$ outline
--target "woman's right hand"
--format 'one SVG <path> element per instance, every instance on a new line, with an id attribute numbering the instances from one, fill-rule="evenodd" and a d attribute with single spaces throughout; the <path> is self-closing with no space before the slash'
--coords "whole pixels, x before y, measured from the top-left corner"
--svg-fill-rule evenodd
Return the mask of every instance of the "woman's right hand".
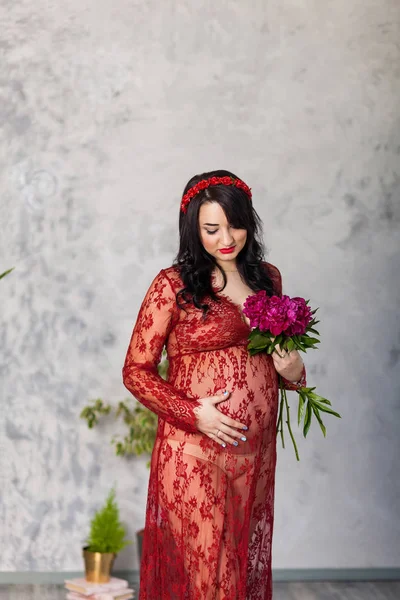
<path id="1" fill-rule="evenodd" d="M 247 426 L 225 415 L 216 408 L 216 404 L 229 398 L 230 391 L 197 400 L 202 405 L 194 408 L 197 418 L 197 429 L 224 447 L 229 443 L 237 446 L 240 441 L 247 441 L 243 431 L 248 429 Z"/>

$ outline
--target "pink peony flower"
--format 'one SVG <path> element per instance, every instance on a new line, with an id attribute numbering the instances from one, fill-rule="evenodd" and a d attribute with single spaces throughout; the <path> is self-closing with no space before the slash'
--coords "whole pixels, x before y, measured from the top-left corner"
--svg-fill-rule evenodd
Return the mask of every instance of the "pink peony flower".
<path id="1" fill-rule="evenodd" d="M 270 297 L 267 309 L 260 320 L 260 331 L 269 330 L 275 337 L 286 330 L 291 323 L 289 314 L 288 314 L 290 306 L 290 298 L 284 294 L 281 298 L 274 296 Z"/>
<path id="2" fill-rule="evenodd" d="M 265 290 L 262 290 L 253 295 L 248 296 L 245 301 L 243 305 L 243 313 L 249 318 L 250 322 L 250 327 L 260 327 L 260 319 L 267 309 L 269 301 L 269 297 L 267 295 Z"/>
<path id="3" fill-rule="evenodd" d="M 299 297 L 295 297 L 290 300 L 290 308 L 288 314 L 290 319 L 290 323 L 289 327 L 285 330 L 285 334 L 290 337 L 294 335 L 301 335 L 305 334 L 307 326 L 312 320 L 312 315 L 311 310 L 308 306 L 303 298 Z"/>
<path id="4" fill-rule="evenodd" d="M 260 331 L 270 331 L 272 335 L 276 336 L 282 333 L 290 337 L 294 335 L 301 335 L 305 333 L 308 324 L 312 319 L 311 309 L 307 305 L 304 299 L 299 297 L 291 298 L 285 294 L 281 297 L 276 296 L 268 297 L 265 290 L 263 290 L 247 298 L 244 304 L 243 311 L 250 321 L 250 326 L 253 328 L 258 327 Z"/>

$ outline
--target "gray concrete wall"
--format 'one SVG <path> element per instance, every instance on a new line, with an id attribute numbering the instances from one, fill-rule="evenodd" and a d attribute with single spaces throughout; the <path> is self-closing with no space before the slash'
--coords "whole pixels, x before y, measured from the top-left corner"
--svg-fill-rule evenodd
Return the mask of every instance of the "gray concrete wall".
<path id="1" fill-rule="evenodd" d="M 127 396 L 120 377 L 123 358 L 142 297 L 158 269 L 169 265 L 176 250 L 179 200 L 185 182 L 195 173 L 216 168 L 232 169 L 252 187 L 255 205 L 264 222 L 270 260 L 281 268 L 286 293 L 306 296 L 320 309 L 322 344 L 319 352 L 306 356 L 310 383 L 332 400 L 343 419 L 326 418 L 327 440 L 315 424 L 306 441 L 296 433 L 302 462 L 296 463 L 290 443 L 284 451 L 279 444 L 273 562 L 274 568 L 387 567 L 399 566 L 399 356 L 400 82 L 400 6 L 398 0 L 309 0 L 201 3 L 114 0 L 50 2 L 43 0 L 2 1 L 1 8 L 0 131 L 0 272 L 13 265 L 17 269 L 1 282 L 0 364 L 1 396 L 1 510 L 0 571 L 57 571 L 81 569 L 80 549 L 91 517 L 116 480 L 120 511 L 131 536 L 143 525 L 148 472 L 144 460 L 125 460 L 114 456 L 108 440 L 116 430 L 111 424 L 90 432 L 78 416 L 87 400 L 100 396 L 114 403 Z M 117 568 L 137 568 L 135 545 L 117 558 Z"/>

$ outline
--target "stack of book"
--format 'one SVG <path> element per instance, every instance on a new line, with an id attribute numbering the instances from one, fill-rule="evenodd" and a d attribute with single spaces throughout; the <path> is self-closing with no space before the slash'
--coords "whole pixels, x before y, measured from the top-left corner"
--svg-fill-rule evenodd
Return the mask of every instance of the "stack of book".
<path id="1" fill-rule="evenodd" d="M 111 577 L 109 582 L 105 583 L 93 583 L 89 582 L 84 578 L 69 579 L 65 580 L 65 587 L 67 591 L 67 600 L 129 600 L 133 598 L 135 594 L 134 590 L 128 587 L 128 581 L 115 577 Z"/>

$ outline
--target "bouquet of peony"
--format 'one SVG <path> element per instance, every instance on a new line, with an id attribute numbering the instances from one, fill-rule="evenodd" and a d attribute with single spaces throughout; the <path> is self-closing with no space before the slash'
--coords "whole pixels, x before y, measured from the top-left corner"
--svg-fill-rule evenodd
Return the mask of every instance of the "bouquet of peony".
<path id="1" fill-rule="evenodd" d="M 312 310 L 308 305 L 309 301 L 299 297 L 290 298 L 288 295 L 268 297 L 266 291 L 262 290 L 248 297 L 244 304 L 243 312 L 249 319 L 252 330 L 249 335 L 248 350 L 252 355 L 262 351 L 272 354 L 277 343 L 282 350 L 291 351 L 295 349 L 304 352 L 310 349 L 315 349 L 320 340 L 316 337 L 320 333 L 314 328 L 318 322 L 314 316 L 318 309 Z M 314 393 L 315 387 L 300 387 L 296 390 L 299 396 L 298 415 L 298 423 L 299 427 L 304 415 L 303 434 L 306 437 L 310 427 L 313 413 L 316 417 L 325 438 L 326 429 L 320 415 L 320 411 L 342 418 L 331 407 L 331 401 Z M 280 431 L 283 449 L 285 448 L 283 426 L 283 409 L 285 406 L 287 418 L 286 422 L 294 447 L 297 460 L 300 460 L 291 427 L 287 397 L 283 384 L 282 378 L 279 374 L 280 395 L 281 396 L 277 426 L 277 436 Z"/>

